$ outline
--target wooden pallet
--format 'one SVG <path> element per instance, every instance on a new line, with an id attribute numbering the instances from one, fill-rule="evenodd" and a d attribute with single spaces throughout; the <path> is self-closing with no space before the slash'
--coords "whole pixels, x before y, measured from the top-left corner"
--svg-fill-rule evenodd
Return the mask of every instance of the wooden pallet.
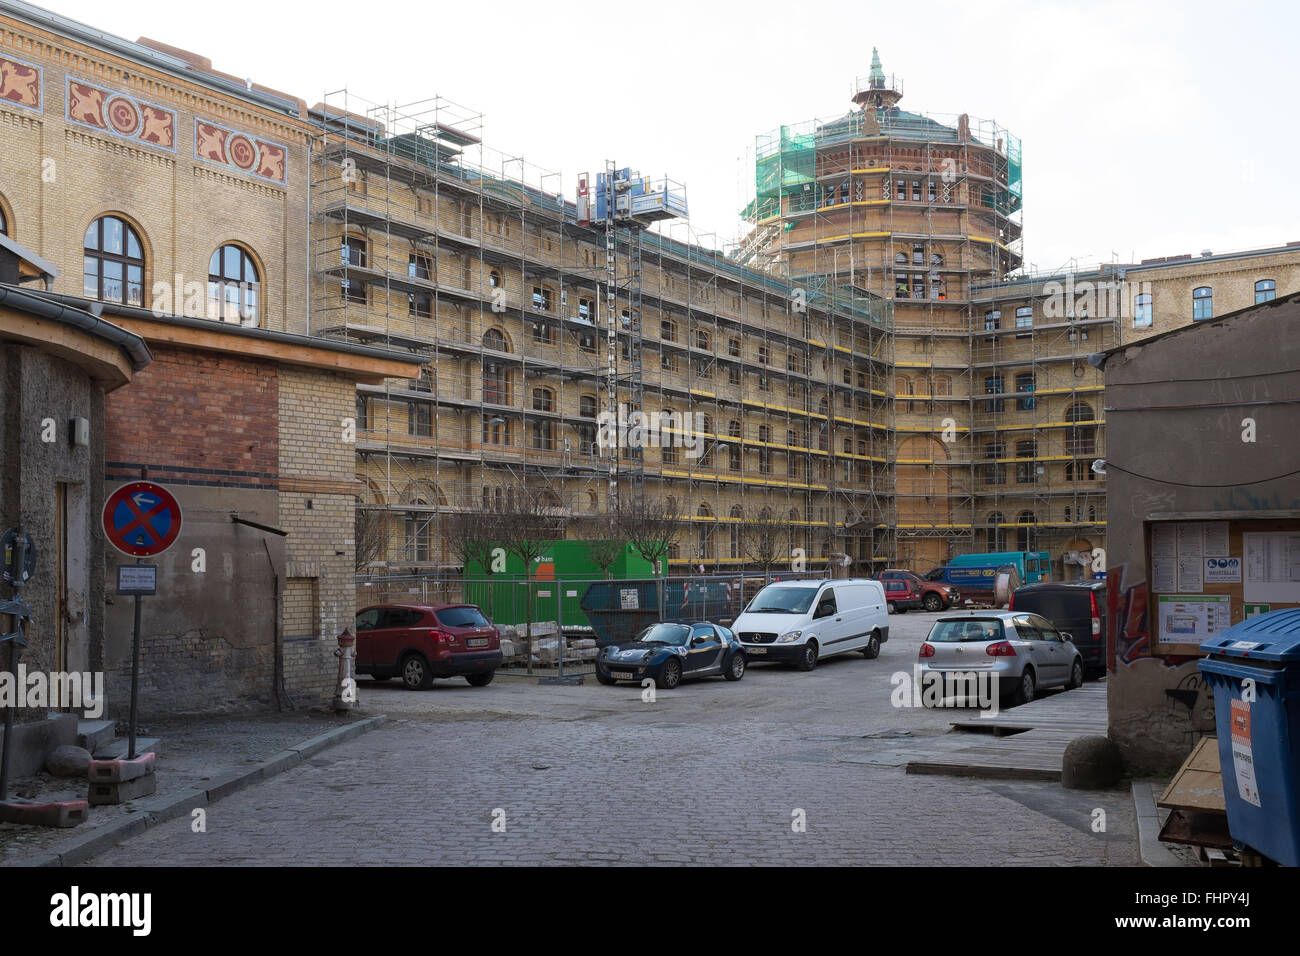
<path id="1" fill-rule="evenodd" d="M 1076 730 L 1075 736 L 1090 733 L 1105 735 L 1107 728 L 1107 684 L 1103 681 L 1087 683 L 1077 689 L 1054 693 L 1025 705 L 1001 711 L 994 717 L 964 718 L 950 722 L 953 728 L 961 730 L 980 730 L 1020 731 L 1034 729 Z"/>
<path id="2" fill-rule="evenodd" d="M 1064 750 L 1073 739 L 1089 734 L 1106 734 L 1107 727 L 1106 685 L 1102 681 L 1046 697 L 989 718 L 965 718 L 951 722 L 957 731 L 992 731 L 993 736 L 972 736 L 972 745 L 947 752 L 933 754 L 906 764 L 908 774 L 933 774 L 1005 779 L 1061 781 Z"/>

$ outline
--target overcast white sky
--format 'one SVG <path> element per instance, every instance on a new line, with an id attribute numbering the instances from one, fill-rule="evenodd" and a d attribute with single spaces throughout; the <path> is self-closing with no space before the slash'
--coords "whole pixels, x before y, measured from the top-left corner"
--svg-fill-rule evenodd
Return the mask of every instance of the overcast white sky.
<path id="1" fill-rule="evenodd" d="M 42 0 L 49 9 L 128 39 L 146 36 L 208 56 L 216 68 L 315 101 L 342 87 L 373 101 L 404 104 L 438 94 L 483 112 L 485 144 L 557 173 L 571 196 L 578 172 L 601 169 L 606 159 L 685 182 L 695 231 L 732 240 L 753 178 L 745 163 L 756 134 L 789 123 L 846 112 L 851 81 L 868 71 L 872 46 L 879 47 L 885 70 L 905 80 L 905 109 L 994 119 L 1023 139 L 1026 259 L 1038 267 L 1213 250 L 1217 252 L 1300 240 L 1300 193 L 1293 175 L 1300 147 L 1295 68 L 1300 5 L 1281 2 L 1012 2 L 1005 0 L 872 5 L 802 0 L 715 3 L 709 0 L 605 4 L 495 0 L 423 3 L 373 0 L 305 4 L 244 0 L 195 5 L 169 0 Z"/>

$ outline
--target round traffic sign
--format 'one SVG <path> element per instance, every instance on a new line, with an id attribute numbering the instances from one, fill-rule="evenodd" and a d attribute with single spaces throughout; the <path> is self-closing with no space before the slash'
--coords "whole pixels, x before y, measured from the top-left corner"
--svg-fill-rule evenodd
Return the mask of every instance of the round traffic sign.
<path id="1" fill-rule="evenodd" d="M 159 554 L 172 545 L 180 532 L 182 520 L 181 508 L 175 497 L 161 485 L 147 481 L 134 481 L 122 486 L 111 494 L 106 501 L 103 512 L 103 527 L 109 542 L 120 551 L 136 557 L 145 557 Z"/>

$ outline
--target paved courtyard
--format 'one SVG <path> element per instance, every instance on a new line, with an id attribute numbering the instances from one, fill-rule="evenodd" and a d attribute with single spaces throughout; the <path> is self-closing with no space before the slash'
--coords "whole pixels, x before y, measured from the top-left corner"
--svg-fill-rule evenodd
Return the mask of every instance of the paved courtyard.
<path id="1" fill-rule="evenodd" d="M 906 775 L 902 765 L 910 755 L 970 742 L 969 736 L 946 733 L 955 711 L 893 707 L 891 674 L 910 670 L 933 614 L 894 615 L 891 639 L 875 662 L 856 654 L 824 662 L 812 673 L 759 664 L 738 684 L 716 679 L 687 683 L 648 702 L 636 686 L 539 686 L 534 680 L 499 677 L 489 688 L 471 689 L 463 680 L 441 681 L 424 694 L 360 681 L 364 710 L 389 714 L 388 724 L 208 808 L 205 832 L 193 832 L 188 817 L 161 825 L 97 857 L 92 865 L 648 863 L 791 864 L 1130 865 L 1138 862 L 1134 812 L 1128 789 L 1093 793 L 1065 791 L 1059 785 Z M 1105 813 L 1105 832 L 1093 832 L 1098 808 Z"/>

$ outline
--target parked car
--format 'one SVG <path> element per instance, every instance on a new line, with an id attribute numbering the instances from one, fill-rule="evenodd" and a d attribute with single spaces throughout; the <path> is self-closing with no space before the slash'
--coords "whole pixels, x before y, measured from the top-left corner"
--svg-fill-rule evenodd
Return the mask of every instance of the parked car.
<path id="1" fill-rule="evenodd" d="M 1083 659 L 1070 634 L 1061 632 L 1042 616 L 1020 611 L 993 611 L 947 616 L 935 621 L 918 654 L 922 682 L 926 673 L 961 675 L 988 673 L 997 678 L 999 694 L 1017 704 L 1032 701 L 1040 689 L 1056 687 L 1077 688 L 1083 683 Z"/>
<path id="2" fill-rule="evenodd" d="M 356 672 L 384 680 L 398 675 L 409 689 L 428 689 L 435 678 L 462 676 L 473 686 L 482 687 L 490 683 L 502 662 L 499 632 L 475 605 L 463 604 L 415 605 L 411 604 L 390 604 L 365 607 L 356 614 Z"/>
<path id="3" fill-rule="evenodd" d="M 1073 641 L 1083 655 L 1085 678 L 1103 677 L 1106 671 L 1107 625 L 1106 615 L 1107 599 L 1106 583 L 1100 580 L 1074 583 L 1044 583 L 1025 585 L 1013 592 L 1009 608 L 1038 614 L 1052 622 L 1057 628 L 1073 635 Z"/>
<path id="4" fill-rule="evenodd" d="M 623 680 L 640 681 L 650 677 L 658 687 L 669 689 L 676 687 L 683 680 L 720 675 L 731 681 L 743 679 L 747 664 L 746 655 L 735 633 L 726 627 L 708 622 L 681 622 L 672 621 L 653 624 L 641 631 L 634 640 L 604 646 L 596 660 L 596 672 L 599 683 L 611 685 Z"/>
<path id="5" fill-rule="evenodd" d="M 920 608 L 933 613 L 958 605 L 962 595 L 957 587 L 942 581 L 928 581 L 910 571 L 895 569 L 889 569 L 879 573 L 878 578 L 885 583 L 888 609 L 891 613 Z"/>
<path id="6" fill-rule="evenodd" d="M 769 584 L 758 593 L 732 625 L 751 660 L 769 660 L 795 663 L 802 670 L 812 670 L 821 658 L 857 650 L 870 659 L 876 658 L 890 635 L 883 582 L 867 579 L 818 579 L 783 581 Z"/>

